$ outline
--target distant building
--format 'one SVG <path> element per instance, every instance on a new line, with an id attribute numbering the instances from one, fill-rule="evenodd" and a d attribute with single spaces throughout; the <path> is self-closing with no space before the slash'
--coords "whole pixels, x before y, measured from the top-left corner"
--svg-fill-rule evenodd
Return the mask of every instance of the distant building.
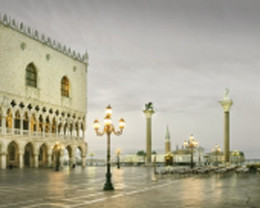
<path id="1" fill-rule="evenodd" d="M 177 149 L 177 150 L 173 152 L 174 157 L 173 162 L 174 164 L 178 164 L 182 165 L 186 164 L 190 164 L 191 160 L 191 154 L 190 150 L 186 149 Z M 204 152 L 204 148 L 200 147 L 193 149 L 193 162 L 197 165 L 203 165 L 205 161 L 204 157 L 205 153 Z"/>
<path id="2" fill-rule="evenodd" d="M 173 154 L 171 152 L 171 147 L 170 134 L 168 126 L 167 126 L 166 130 L 165 141 L 165 153 L 164 157 L 165 163 L 166 166 L 171 165 L 173 165 Z"/>
<path id="3" fill-rule="evenodd" d="M 223 152 L 210 152 L 205 155 L 205 159 L 208 164 L 212 164 L 215 165 L 223 163 L 224 159 L 224 155 Z M 245 156 L 243 152 L 242 151 L 234 150 L 229 153 L 229 160 L 231 164 L 240 164 L 244 162 L 245 160 Z"/>
<path id="4" fill-rule="evenodd" d="M 171 146 L 170 135 L 169 130 L 167 125 L 166 131 L 165 140 L 165 154 L 167 154 L 171 152 Z"/>

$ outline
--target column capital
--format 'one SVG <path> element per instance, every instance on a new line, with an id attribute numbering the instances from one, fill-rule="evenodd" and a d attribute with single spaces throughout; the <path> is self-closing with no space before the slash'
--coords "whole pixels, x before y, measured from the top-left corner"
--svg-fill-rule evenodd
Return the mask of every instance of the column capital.
<path id="1" fill-rule="evenodd" d="M 143 110 L 143 111 L 146 116 L 146 118 L 151 118 L 152 116 L 155 112 L 154 110 L 150 109 L 147 109 Z"/>
<path id="2" fill-rule="evenodd" d="M 234 102 L 230 99 L 231 100 L 223 100 L 218 102 L 222 105 L 224 112 L 229 112 L 233 103 Z"/>

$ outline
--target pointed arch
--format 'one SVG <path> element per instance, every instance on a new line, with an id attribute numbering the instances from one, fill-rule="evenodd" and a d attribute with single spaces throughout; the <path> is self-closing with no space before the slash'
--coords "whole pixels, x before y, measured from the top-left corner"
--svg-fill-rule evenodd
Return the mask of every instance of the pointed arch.
<path id="1" fill-rule="evenodd" d="M 15 113 L 14 126 L 15 129 L 20 129 L 20 121 L 21 123 L 20 119 L 21 121 L 21 116 L 19 111 L 18 109 Z"/>
<path id="2" fill-rule="evenodd" d="M 37 88 L 37 72 L 36 68 L 33 63 L 29 63 L 26 68 L 26 85 L 32 87 Z"/>
<path id="3" fill-rule="evenodd" d="M 39 115 L 38 121 L 39 123 L 38 128 L 39 126 L 39 131 L 42 132 L 43 132 L 44 127 L 43 129 L 44 121 L 43 116 L 41 115 Z"/>
<path id="4" fill-rule="evenodd" d="M 48 165 L 48 148 L 46 144 L 45 143 L 41 145 L 39 149 L 39 158 L 38 156 L 39 163 L 39 167 L 47 167 Z"/>
<path id="5" fill-rule="evenodd" d="M 48 115 L 45 120 L 45 132 L 48 133 L 50 132 L 50 120 Z"/>
<path id="6" fill-rule="evenodd" d="M 79 137 L 79 124 L 78 120 L 75 124 L 75 126 L 76 136 Z"/>
<path id="7" fill-rule="evenodd" d="M 24 150 L 24 166 L 27 167 L 33 167 L 34 161 L 33 155 L 34 149 L 33 144 L 30 142 L 26 144 Z"/>
<path id="8" fill-rule="evenodd" d="M 30 124 L 30 131 L 36 132 L 37 130 L 37 121 L 35 113 L 33 113 L 31 117 Z"/>
<path id="9" fill-rule="evenodd" d="M 64 97 L 69 97 L 70 95 L 70 84 L 69 79 L 65 76 L 63 76 L 61 80 L 61 95 Z"/>
<path id="10" fill-rule="evenodd" d="M 29 119 L 28 112 L 25 112 L 23 116 L 23 130 L 29 130 Z"/>
<path id="11" fill-rule="evenodd" d="M 51 133 L 55 134 L 56 132 L 57 125 L 55 117 L 54 116 L 52 120 Z"/>
<path id="12" fill-rule="evenodd" d="M 83 151 L 81 147 L 79 145 L 75 150 L 75 155 L 76 159 L 75 157 L 76 163 L 78 165 L 82 165 L 82 159 Z"/>
<path id="13" fill-rule="evenodd" d="M 11 110 L 10 107 L 7 111 L 6 116 L 6 125 L 7 131 L 9 129 L 10 130 L 13 126 L 13 115 Z"/>
<path id="14" fill-rule="evenodd" d="M 10 142 L 7 148 L 7 155 L 6 162 L 7 166 L 11 168 L 12 167 L 19 167 L 19 148 L 18 144 L 14 141 Z"/>

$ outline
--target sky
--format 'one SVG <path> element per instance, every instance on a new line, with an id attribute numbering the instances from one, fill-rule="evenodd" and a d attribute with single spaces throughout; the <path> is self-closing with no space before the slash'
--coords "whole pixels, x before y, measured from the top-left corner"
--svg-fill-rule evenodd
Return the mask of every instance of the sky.
<path id="1" fill-rule="evenodd" d="M 146 103 L 153 102 L 155 113 L 152 119 L 152 149 L 159 153 L 164 153 L 166 128 L 168 124 L 171 137 L 171 146 L 173 150 L 192 134 L 208 152 L 218 143 L 223 150 L 223 109 L 218 102 L 223 98 L 224 90 L 228 87 L 233 104 L 230 113 L 230 149 L 244 151 L 246 158 L 260 158 L 260 140 L 258 132 L 260 121 L 260 86 L 259 82 L 260 72 L 260 1 L 256 0 L 159 0 L 33 0 L 0 0 L 0 13 L 4 13 L 62 43 L 82 54 L 87 51 L 89 55 L 88 80 L 88 87 L 87 126 L 86 139 L 89 153 L 94 153 L 96 157 L 103 157 L 106 153 L 106 137 L 97 137 L 92 127 L 93 120 L 97 118 L 102 122 L 105 115 L 105 108 L 110 103 L 113 109 L 113 122 L 116 128 L 118 121 L 122 116 L 126 121 L 126 128 L 121 136 L 112 136 L 112 155 L 118 147 L 124 155 L 146 149 L 146 118 L 142 111 Z"/>

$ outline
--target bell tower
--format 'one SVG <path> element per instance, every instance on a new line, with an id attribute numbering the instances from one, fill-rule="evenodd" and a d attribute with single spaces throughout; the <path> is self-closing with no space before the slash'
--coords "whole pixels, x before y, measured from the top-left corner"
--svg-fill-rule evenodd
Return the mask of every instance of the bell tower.
<path id="1" fill-rule="evenodd" d="M 171 152 L 171 149 L 170 136 L 168 125 L 167 124 L 165 139 L 165 154 L 167 154 Z"/>

